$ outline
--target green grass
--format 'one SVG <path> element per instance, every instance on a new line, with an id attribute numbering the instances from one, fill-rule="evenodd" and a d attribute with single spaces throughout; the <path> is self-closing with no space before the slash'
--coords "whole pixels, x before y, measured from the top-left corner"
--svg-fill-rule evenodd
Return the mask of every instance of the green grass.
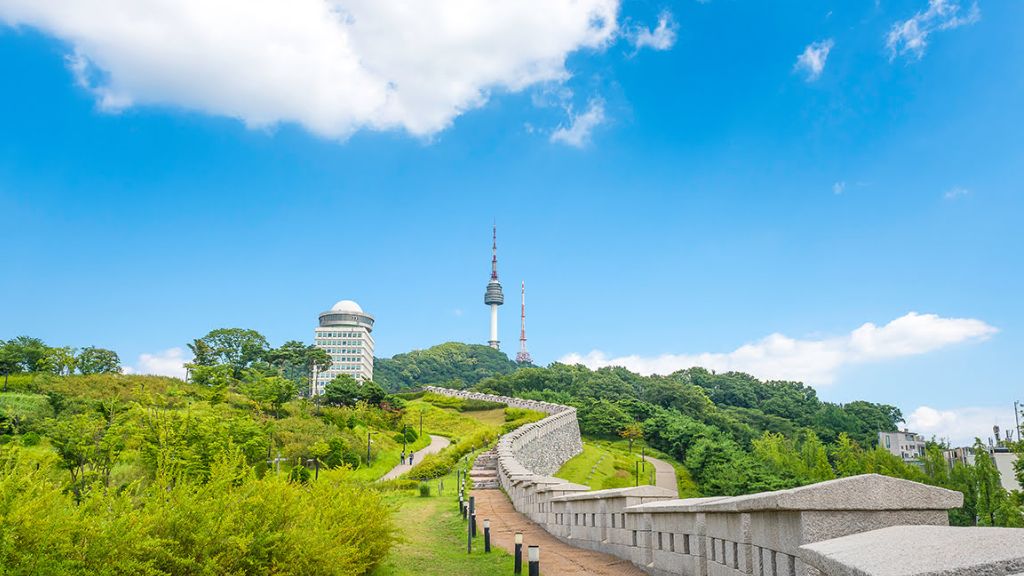
<path id="1" fill-rule="evenodd" d="M 454 440 L 481 430 L 490 425 L 477 417 L 481 412 L 461 412 L 448 408 L 441 408 L 419 400 L 407 401 L 404 421 L 419 430 L 420 417 L 422 413 L 424 435 L 429 434 L 443 435 Z M 502 420 L 495 427 L 499 426 L 504 421 L 502 415 Z M 501 408 L 497 412 L 502 413 Z"/>
<path id="2" fill-rule="evenodd" d="M 640 459 L 640 453 L 631 455 L 607 442 L 589 440 L 584 442 L 583 452 L 564 464 L 555 476 L 577 483 L 590 486 L 594 490 L 629 487 L 636 486 L 635 465 Z M 646 472 L 640 471 L 640 485 L 651 484 L 649 472 L 653 470 L 653 466 L 647 466 Z"/>
<path id="3" fill-rule="evenodd" d="M 417 490 L 403 491 L 388 496 L 388 501 L 397 508 L 394 517 L 398 526 L 402 527 L 402 541 L 371 575 L 376 576 L 503 576 L 513 573 L 512 555 L 494 546 L 489 554 L 483 552 L 483 534 L 481 528 L 473 544 L 473 554 L 466 554 L 466 525 L 457 511 L 457 498 L 456 475 L 453 473 L 443 478 L 445 489 L 444 496 L 437 496 L 438 480 L 427 482 L 431 487 L 431 497 L 420 497 Z M 475 453 L 469 456 L 469 462 L 476 457 Z"/>
<path id="4" fill-rule="evenodd" d="M 635 443 L 632 455 L 628 449 L 628 440 L 613 441 L 585 439 L 582 453 L 565 463 L 555 476 L 577 483 L 587 485 L 593 490 L 629 487 L 636 486 L 636 462 L 640 460 L 641 452 L 639 444 Z M 699 490 L 686 468 L 666 455 L 654 449 L 646 448 L 646 454 L 672 464 L 676 471 L 678 493 L 681 498 L 699 496 Z M 652 484 L 653 465 L 648 465 L 640 471 L 640 485 Z"/>

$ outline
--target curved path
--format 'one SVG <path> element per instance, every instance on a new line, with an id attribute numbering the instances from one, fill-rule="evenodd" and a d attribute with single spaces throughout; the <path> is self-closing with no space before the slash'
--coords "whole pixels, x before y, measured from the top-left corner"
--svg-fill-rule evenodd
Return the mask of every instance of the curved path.
<path id="1" fill-rule="evenodd" d="M 646 455 L 646 460 L 654 466 L 655 470 L 655 485 L 656 487 L 670 490 L 678 494 L 678 487 L 675 469 L 671 464 Z"/>
<path id="2" fill-rule="evenodd" d="M 524 536 L 524 574 L 526 570 L 526 546 L 539 544 L 541 553 L 540 573 L 549 575 L 592 576 L 642 576 L 646 574 L 628 561 L 603 553 L 574 547 L 560 541 L 524 515 L 514 510 L 508 498 L 501 490 L 473 490 L 478 521 L 482 527 L 483 519 L 490 520 L 492 544 L 512 553 L 514 553 L 514 532 L 522 532 Z"/>
<path id="3" fill-rule="evenodd" d="M 419 463 L 424 456 L 439 452 L 446 447 L 450 445 L 450 439 L 440 436 L 430 435 L 431 441 L 430 445 L 414 453 L 414 464 Z M 403 463 L 396 466 L 381 478 L 381 480 L 388 480 L 396 478 L 402 474 L 409 471 L 413 466 Z"/>

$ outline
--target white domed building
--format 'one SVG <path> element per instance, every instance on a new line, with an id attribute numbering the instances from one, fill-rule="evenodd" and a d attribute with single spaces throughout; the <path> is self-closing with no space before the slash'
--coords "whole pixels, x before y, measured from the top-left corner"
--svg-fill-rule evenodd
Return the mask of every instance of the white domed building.
<path id="1" fill-rule="evenodd" d="M 326 385 L 338 375 L 347 374 L 359 381 L 372 380 L 373 375 L 374 341 L 371 335 L 374 322 L 373 316 L 365 313 L 357 303 L 351 300 L 343 300 L 336 303 L 330 310 L 323 312 L 319 315 L 319 325 L 315 331 L 315 345 L 327 351 L 333 360 L 329 370 L 315 374 L 313 394 L 322 394 Z"/>

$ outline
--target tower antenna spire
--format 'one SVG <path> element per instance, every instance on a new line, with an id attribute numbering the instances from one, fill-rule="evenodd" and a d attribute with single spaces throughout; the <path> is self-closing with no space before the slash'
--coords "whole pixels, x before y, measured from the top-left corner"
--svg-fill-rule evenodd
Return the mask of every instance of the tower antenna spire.
<path id="1" fill-rule="evenodd" d="M 519 352 L 517 354 L 516 361 L 521 364 L 532 364 L 532 359 L 527 349 L 526 327 L 525 316 L 525 281 L 523 281 L 521 288 L 521 323 L 520 346 Z"/>
<path id="2" fill-rule="evenodd" d="M 494 223 L 492 231 L 492 265 L 491 280 L 498 280 L 497 264 L 496 231 L 496 223 Z"/>

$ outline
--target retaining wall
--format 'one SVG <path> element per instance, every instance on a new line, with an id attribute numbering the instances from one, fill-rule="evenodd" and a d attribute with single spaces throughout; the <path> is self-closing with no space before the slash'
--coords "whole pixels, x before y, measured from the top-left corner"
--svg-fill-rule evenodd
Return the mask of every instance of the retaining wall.
<path id="1" fill-rule="evenodd" d="M 488 400 L 546 412 L 550 416 L 505 435 L 497 443 L 499 483 L 517 509 L 557 538 L 574 546 L 600 551 L 628 560 L 655 576 L 884 576 L 986 574 L 1024 576 L 1024 529 L 1013 529 L 949 528 L 947 510 L 962 506 L 963 494 L 914 482 L 872 474 L 844 478 L 788 490 L 733 497 L 677 499 L 675 492 L 651 486 L 597 491 L 551 476 L 564 462 L 582 451 L 575 409 L 555 404 L 430 387 L 430 391 L 451 396 Z M 945 568 L 934 556 L 957 559 Z M 930 546 L 936 550 L 931 558 L 918 553 Z"/>

